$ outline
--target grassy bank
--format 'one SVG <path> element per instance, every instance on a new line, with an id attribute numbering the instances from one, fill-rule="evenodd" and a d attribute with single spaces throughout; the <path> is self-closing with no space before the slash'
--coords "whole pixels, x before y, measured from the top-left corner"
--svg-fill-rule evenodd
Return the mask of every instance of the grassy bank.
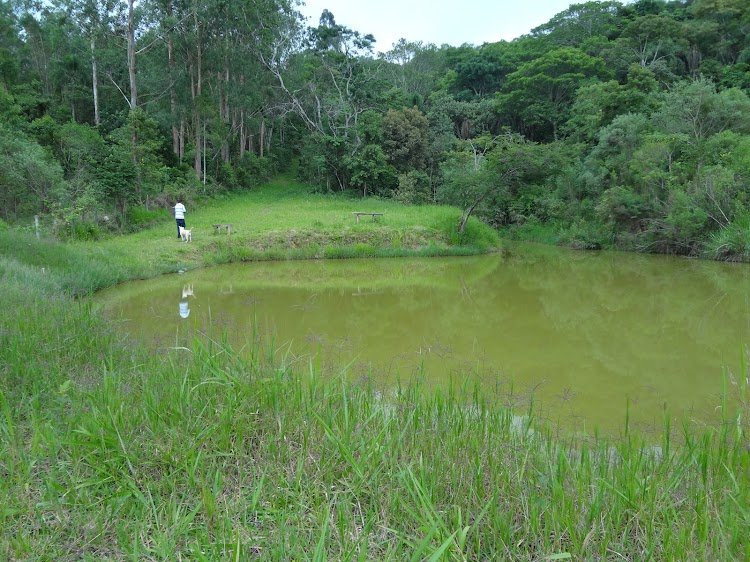
<path id="1" fill-rule="evenodd" d="M 410 386 L 385 397 L 343 380 L 322 380 L 313 369 L 291 369 L 272 347 L 258 347 L 237 355 L 223 342 L 200 341 L 157 357 L 125 343 L 84 301 L 71 298 L 119 281 L 214 259 L 212 248 L 173 242 L 171 221 L 165 235 L 139 234 L 137 249 L 125 249 L 126 239 L 68 246 L 0 232 L 0 287 L 5 306 L 0 311 L 0 547 L 0 559 L 19 560 L 381 560 L 749 560 L 750 455 L 746 416 L 736 418 L 734 408 L 726 408 L 727 423 L 702 435 L 684 432 L 677 447 L 668 429 L 659 447 L 644 444 L 634 434 L 617 441 L 556 438 L 538 425 L 488 403 L 469 389 L 435 395 Z M 197 228 L 219 218 L 208 208 L 190 219 Z M 189 251 L 173 263 L 159 259 L 164 244 L 172 244 L 167 255 Z M 747 405 L 746 385 L 730 390 Z M 250 240 L 239 231 L 232 243 Z"/>
<path id="2" fill-rule="evenodd" d="M 278 179 L 253 191 L 188 207 L 187 226 L 193 230 L 193 241 L 188 245 L 177 240 L 175 223 L 166 210 L 164 222 L 135 234 L 79 245 L 84 251 L 122 265 L 137 276 L 149 277 L 157 270 L 165 272 L 230 262 L 259 260 L 409 256 L 466 255 L 485 253 L 499 248 L 499 238 L 494 230 L 475 219 L 470 221 L 464 234 L 458 235 L 459 209 L 441 206 L 404 206 L 394 201 L 374 198 L 359 199 L 310 193 L 308 188 L 285 178 Z M 232 236 L 215 233 L 213 224 L 232 224 Z M 377 221 L 366 215 L 356 222 L 353 211 L 384 213 Z"/>

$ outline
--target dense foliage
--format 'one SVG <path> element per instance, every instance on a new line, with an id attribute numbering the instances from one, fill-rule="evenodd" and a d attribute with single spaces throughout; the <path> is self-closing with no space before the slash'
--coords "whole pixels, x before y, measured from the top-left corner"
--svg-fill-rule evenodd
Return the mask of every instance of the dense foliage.
<path id="1" fill-rule="evenodd" d="M 95 237 L 107 230 L 132 229 L 149 222 L 179 194 L 189 198 L 218 191 L 247 189 L 292 164 L 300 178 L 322 189 L 394 198 L 406 203 L 453 203 L 465 209 L 462 225 L 472 213 L 513 236 L 591 248 L 610 247 L 741 260 L 750 260 L 750 5 L 744 0 L 640 0 L 626 4 L 612 0 L 575 4 L 516 41 L 454 47 L 401 40 L 385 54 L 375 55 L 375 37 L 338 24 L 333 14 L 324 10 L 316 27 L 306 27 L 290 0 L 237 1 L 131 0 L 63 0 L 37 8 L 16 0 L 0 3 L 0 217 L 10 223 L 38 213 L 61 235 Z"/>

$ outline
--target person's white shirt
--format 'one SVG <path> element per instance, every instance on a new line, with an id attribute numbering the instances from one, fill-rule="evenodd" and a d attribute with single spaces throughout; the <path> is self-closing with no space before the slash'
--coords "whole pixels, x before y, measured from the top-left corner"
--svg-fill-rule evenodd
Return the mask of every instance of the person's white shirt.
<path id="1" fill-rule="evenodd" d="M 184 216 L 186 212 L 186 208 L 185 207 L 182 203 L 178 202 L 174 207 L 175 213 L 175 218 L 178 219 L 184 219 Z"/>

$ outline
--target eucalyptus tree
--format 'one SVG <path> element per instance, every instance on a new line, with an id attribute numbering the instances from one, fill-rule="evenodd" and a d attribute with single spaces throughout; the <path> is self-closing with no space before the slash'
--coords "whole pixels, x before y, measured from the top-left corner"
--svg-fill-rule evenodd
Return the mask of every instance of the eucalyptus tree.
<path id="1" fill-rule="evenodd" d="M 289 21 L 295 21 L 297 15 L 286 1 L 268 0 L 251 3 L 234 0 L 207 2 L 191 0 L 152 0 L 143 7 L 151 30 L 142 41 L 153 46 L 147 57 L 144 69 L 146 83 L 152 92 L 154 110 L 171 131 L 173 152 L 178 161 L 192 155 L 195 176 L 205 181 L 210 166 L 217 170 L 223 164 L 229 164 L 233 154 L 241 157 L 249 150 L 257 150 L 262 156 L 270 145 L 275 114 L 269 84 L 268 70 L 261 62 L 282 34 Z"/>
<path id="2" fill-rule="evenodd" d="M 101 114 L 99 89 L 101 65 L 100 51 L 104 44 L 108 44 L 114 31 L 113 25 L 118 17 L 118 12 L 122 6 L 121 0 L 63 0 L 57 4 L 63 9 L 69 12 L 74 19 L 83 35 L 88 38 L 90 49 L 92 96 L 94 115 L 94 124 L 98 127 L 101 123 Z"/>
<path id="3" fill-rule="evenodd" d="M 19 36 L 20 29 L 17 17 L 8 3 L 2 3 L 0 6 L 0 80 L 7 87 L 14 85 L 19 78 L 20 68 L 20 54 L 23 48 L 23 44 Z"/>

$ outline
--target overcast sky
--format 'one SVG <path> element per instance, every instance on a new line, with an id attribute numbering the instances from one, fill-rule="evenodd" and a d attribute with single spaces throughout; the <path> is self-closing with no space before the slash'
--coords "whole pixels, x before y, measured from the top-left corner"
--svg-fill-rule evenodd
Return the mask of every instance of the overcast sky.
<path id="1" fill-rule="evenodd" d="M 306 0 L 300 11 L 308 18 L 308 25 L 316 26 L 324 8 L 333 13 L 337 24 L 346 26 L 363 34 L 372 33 L 377 41 L 375 45 L 376 51 L 387 52 L 397 40 L 403 37 L 410 41 L 458 46 L 464 43 L 476 45 L 503 40 L 511 40 L 546 22 L 554 16 L 580 0 Z"/>

